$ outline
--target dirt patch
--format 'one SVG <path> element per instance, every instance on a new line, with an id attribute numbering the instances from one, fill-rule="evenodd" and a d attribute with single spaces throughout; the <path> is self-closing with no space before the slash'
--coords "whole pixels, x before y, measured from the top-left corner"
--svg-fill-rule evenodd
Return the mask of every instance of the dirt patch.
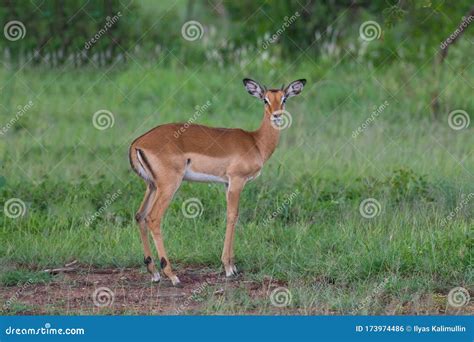
<path id="1" fill-rule="evenodd" d="M 55 276 L 51 282 L 31 284 L 26 283 L 13 286 L 0 288 L 0 301 L 7 304 L 3 308 L 4 313 L 19 314 L 162 314 L 168 315 L 193 313 L 202 310 L 205 298 L 223 296 L 232 289 L 244 287 L 251 298 L 262 298 L 268 294 L 269 288 L 277 286 L 279 283 L 267 281 L 260 283 L 244 279 L 242 275 L 232 279 L 227 279 L 223 274 L 202 267 L 179 270 L 179 276 L 182 283 L 182 288 L 173 287 L 170 281 L 163 278 L 160 283 L 152 283 L 148 274 L 139 269 L 109 269 L 79 268 L 72 272 L 61 273 Z"/>
<path id="2" fill-rule="evenodd" d="M 350 312 L 339 312 L 331 307 L 329 302 L 326 307 L 310 303 L 303 305 L 293 303 L 287 307 L 271 305 L 270 295 L 274 289 L 288 285 L 268 277 L 259 282 L 248 279 L 242 274 L 235 278 L 229 279 L 222 273 L 201 266 L 189 267 L 178 271 L 182 284 L 181 288 L 173 287 L 168 279 L 164 279 L 159 283 L 151 283 L 149 274 L 139 268 L 97 268 L 82 266 L 77 266 L 73 271 L 59 272 L 51 281 L 38 283 L 24 282 L 15 286 L 0 287 L 0 314 L 35 315 L 41 314 L 72 315 L 98 314 L 113 315 L 121 314 L 135 315 L 228 314 L 318 315 L 349 314 Z M 377 314 L 396 315 L 416 314 L 421 315 L 456 315 L 465 314 L 472 315 L 474 311 L 473 301 L 460 308 L 454 308 L 447 305 L 446 294 L 426 294 L 405 302 L 400 302 L 388 296 L 381 299 L 383 308 Z M 221 310 L 223 304 L 230 306 L 231 310 Z M 241 307 L 238 300 L 243 300 L 247 306 Z M 320 281 L 325 286 L 333 286 L 324 281 Z"/>

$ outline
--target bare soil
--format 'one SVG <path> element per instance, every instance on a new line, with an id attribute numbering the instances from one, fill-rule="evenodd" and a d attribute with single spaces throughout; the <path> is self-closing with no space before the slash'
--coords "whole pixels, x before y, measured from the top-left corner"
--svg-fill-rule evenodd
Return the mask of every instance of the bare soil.
<path id="1" fill-rule="evenodd" d="M 55 276 L 51 282 L 30 284 L 26 283 L 0 288 L 0 301 L 6 304 L 1 311 L 24 315 L 41 314 L 163 314 L 167 315 L 192 313 L 201 310 L 203 305 L 202 299 L 205 295 L 222 296 L 227 292 L 243 285 L 252 298 L 265 297 L 271 287 L 277 287 L 279 283 L 270 281 L 259 284 L 255 282 L 243 279 L 242 275 L 229 280 L 222 274 L 201 267 L 180 270 L 179 275 L 182 287 L 174 287 L 169 280 L 163 279 L 158 283 L 152 283 L 148 274 L 139 269 L 123 269 L 109 268 L 105 269 L 79 268 L 71 272 L 61 273 Z M 22 305 L 22 309 L 18 313 L 18 305 Z"/>
<path id="2" fill-rule="evenodd" d="M 59 273 L 49 282 L 31 284 L 29 283 L 0 287 L 0 303 L 4 303 L 1 314 L 39 315 L 44 314 L 70 315 L 93 314 L 101 314 L 114 315 L 118 314 L 159 315 L 194 314 L 227 314 L 209 308 L 207 299 L 212 298 L 215 302 L 232 300 L 226 297 L 234 290 L 245 291 L 250 300 L 268 303 L 270 294 L 273 289 L 286 284 L 268 278 L 260 282 L 248 280 L 242 275 L 229 280 L 221 273 L 199 266 L 179 270 L 179 276 L 182 283 L 182 288 L 172 287 L 170 280 L 162 279 L 160 283 L 151 283 L 149 274 L 138 268 L 119 269 L 115 268 L 91 268 L 82 266 L 71 272 Z M 446 294 L 434 294 L 422 296 L 413 301 L 401 303 L 389 298 L 381 298 L 385 305 L 384 314 L 425 314 L 474 315 L 474 301 L 461 308 L 453 308 L 446 305 Z M 279 308 L 268 305 L 263 313 L 268 314 L 327 314 L 342 314 L 327 308 L 307 308 L 303 310 L 296 308 Z M 237 314 L 262 314 L 261 310 L 249 310 L 244 312 L 237 310 Z"/>

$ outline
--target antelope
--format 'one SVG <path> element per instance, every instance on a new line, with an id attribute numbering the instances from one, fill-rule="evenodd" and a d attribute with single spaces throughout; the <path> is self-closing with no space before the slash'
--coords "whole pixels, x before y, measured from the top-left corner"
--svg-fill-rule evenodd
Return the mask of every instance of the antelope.
<path id="1" fill-rule="evenodd" d="M 264 113 L 260 128 L 255 131 L 246 131 L 242 129 L 216 128 L 195 124 L 185 126 L 181 123 L 173 123 L 157 126 L 133 141 L 129 150 L 129 157 L 132 169 L 145 181 L 147 188 L 142 202 L 135 217 L 139 225 L 144 252 L 144 262 L 154 282 L 159 282 L 161 278 L 152 258 L 148 237 L 148 229 L 151 233 L 160 259 L 160 266 L 164 273 L 171 281 L 174 286 L 180 285 L 180 281 L 173 271 L 167 255 L 161 233 L 161 223 L 167 208 L 183 180 L 202 182 L 215 182 L 224 183 L 226 188 L 227 214 L 225 239 L 221 258 L 227 278 L 237 274 L 233 250 L 235 225 L 238 217 L 239 197 L 246 183 L 259 175 L 264 164 L 271 156 L 279 142 L 281 121 L 287 99 L 300 94 L 306 82 L 306 79 L 299 79 L 280 89 L 267 89 L 253 80 L 247 78 L 243 80 L 246 91 L 264 102 Z"/>

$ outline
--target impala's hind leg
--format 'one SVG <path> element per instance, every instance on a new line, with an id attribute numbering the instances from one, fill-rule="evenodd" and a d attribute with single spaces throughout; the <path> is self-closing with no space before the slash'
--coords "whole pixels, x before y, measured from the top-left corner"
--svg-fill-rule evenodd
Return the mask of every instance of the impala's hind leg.
<path id="1" fill-rule="evenodd" d="M 140 235 L 143 246 L 144 252 L 144 262 L 147 268 L 148 272 L 152 274 L 152 281 L 157 282 L 160 280 L 160 275 L 156 268 L 155 264 L 153 260 L 150 246 L 148 238 L 148 231 L 145 219 L 149 212 L 151 208 L 151 203 L 153 199 L 156 192 L 156 187 L 151 182 L 147 187 L 144 198 L 140 207 L 136 215 L 136 220 L 140 227 Z"/>
<path id="2" fill-rule="evenodd" d="M 174 172 L 164 172 L 162 176 L 166 176 L 164 181 L 158 182 L 157 187 L 158 188 L 153 201 L 151 210 L 146 219 L 149 225 L 160 259 L 161 268 L 167 277 L 172 281 L 173 285 L 177 286 L 180 282 L 177 276 L 173 272 L 165 248 L 161 232 L 161 223 L 165 213 L 176 191 L 179 187 L 182 181 L 184 172 L 176 172 L 174 169 Z"/>

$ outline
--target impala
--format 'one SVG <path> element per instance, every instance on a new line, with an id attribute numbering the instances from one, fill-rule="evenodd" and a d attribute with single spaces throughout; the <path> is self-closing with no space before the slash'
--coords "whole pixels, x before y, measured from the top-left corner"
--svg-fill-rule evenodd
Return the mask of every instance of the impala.
<path id="1" fill-rule="evenodd" d="M 178 277 L 174 274 L 166 252 L 161 233 L 161 223 L 167 208 L 183 180 L 206 182 L 217 182 L 224 183 L 226 187 L 227 213 L 225 240 L 221 259 L 227 278 L 238 273 L 234 261 L 233 243 L 235 226 L 238 216 L 239 197 L 245 184 L 259 175 L 264 164 L 270 157 L 278 144 L 280 133 L 278 126 L 281 122 L 286 100 L 300 93 L 306 83 L 305 79 L 297 80 L 280 89 L 267 89 L 251 79 L 244 79 L 243 83 L 248 92 L 264 102 L 264 115 L 260 128 L 255 131 L 247 131 L 240 129 L 216 128 L 193 124 L 183 130 L 183 124 L 175 123 L 158 126 L 136 139 L 130 146 L 129 155 L 132 168 L 145 182 L 147 186 L 144 198 L 136 215 L 136 219 L 140 227 L 140 233 L 144 251 L 144 262 L 152 276 L 152 281 L 160 281 L 160 275 L 153 260 L 148 239 L 149 228 L 159 255 L 161 269 L 176 287 L 179 283 Z M 182 134 L 175 134 L 178 130 Z"/>

